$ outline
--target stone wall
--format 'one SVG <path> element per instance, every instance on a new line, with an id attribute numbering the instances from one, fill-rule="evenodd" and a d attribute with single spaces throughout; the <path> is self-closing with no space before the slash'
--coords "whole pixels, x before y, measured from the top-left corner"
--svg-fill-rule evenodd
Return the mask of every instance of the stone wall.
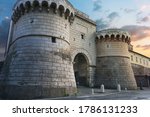
<path id="1" fill-rule="evenodd" d="M 100 85 L 104 84 L 106 88 L 114 88 L 116 89 L 118 84 L 120 84 L 122 88 L 123 89 L 127 88 L 128 89 L 137 89 L 137 85 L 134 76 L 130 61 L 128 47 L 130 43 L 130 37 L 129 33 L 123 30 L 115 29 L 110 29 L 108 30 L 104 30 L 97 32 L 97 36 L 96 38 L 97 46 L 96 44 L 97 50 L 97 55 L 96 74 L 96 81 L 95 83 L 97 87 L 100 87 Z"/>
<path id="2" fill-rule="evenodd" d="M 53 94 L 52 96 L 50 92 L 46 92 L 43 90 L 48 90 L 52 88 L 55 89 L 55 92 L 62 89 L 64 90 L 61 95 L 66 96 L 64 95 L 73 94 L 73 91 L 74 93 L 76 88 L 73 70 L 73 67 L 71 59 L 70 52 L 68 51 L 67 50 L 69 46 L 68 43 L 60 39 L 56 39 L 56 43 L 52 43 L 51 38 L 51 37 L 47 38 L 40 36 L 31 36 L 29 37 L 21 38 L 12 45 L 10 49 L 10 54 L 8 54 L 7 61 L 8 65 L 7 76 L 9 83 L 7 93 L 12 96 L 11 94 L 12 90 L 11 89 L 15 90 L 15 95 L 21 98 L 21 95 L 26 97 L 31 96 L 30 98 L 44 96 L 42 97 L 55 96 L 60 96 L 58 95 L 60 94 L 56 95 Z M 25 92 L 27 91 L 34 91 L 29 93 L 25 96 L 20 92 Z M 64 94 L 65 89 L 68 90 Z M 44 89 L 41 88 L 43 87 Z"/>
<path id="3" fill-rule="evenodd" d="M 150 75 L 150 68 L 147 68 L 143 66 L 135 64 L 132 64 L 132 67 L 135 75 Z"/>
<path id="4" fill-rule="evenodd" d="M 72 95 L 76 94 L 76 85 L 70 51 L 70 29 L 71 19 L 74 17 L 69 15 L 67 10 L 65 15 L 63 11 L 62 5 L 59 9 L 54 10 L 54 7 L 49 9 L 46 7 L 44 5 L 41 12 L 39 9 L 33 9 L 35 10 L 28 9 L 29 11 L 20 17 L 14 22 L 13 27 L 12 39 L 10 41 L 9 46 L 9 50 L 7 54 L 6 63 L 6 72 L 5 70 L 6 85 L 5 92 L 7 93 L 7 97 L 14 99 L 28 99 L 48 97 L 56 97 L 61 96 Z M 57 10 L 57 13 L 53 12 Z M 14 19 L 16 16 L 14 14 Z"/>
<path id="5" fill-rule="evenodd" d="M 71 52 L 72 61 L 74 62 L 74 60 L 77 54 L 81 53 L 82 54 L 85 56 L 89 65 L 88 67 L 89 71 L 89 86 L 93 86 L 93 82 L 95 78 L 95 74 L 96 58 L 96 45 L 95 41 L 96 33 L 95 35 L 96 31 L 96 26 L 95 24 L 90 22 L 85 19 L 87 18 L 83 19 L 79 17 L 77 16 L 76 15 L 74 22 L 71 26 L 70 36 Z M 83 34 L 83 39 L 82 37 Z"/>
<path id="6" fill-rule="evenodd" d="M 135 76 L 136 81 L 138 86 L 140 86 L 140 84 L 141 82 L 143 86 L 148 87 L 150 86 L 150 68 L 147 68 L 140 65 L 134 64 L 132 64 L 133 71 Z"/>
<path id="7" fill-rule="evenodd" d="M 115 88 L 115 89 L 117 88 L 117 84 L 120 84 L 123 89 L 127 88 L 128 89 L 136 89 L 137 87 L 134 77 L 130 62 L 129 58 L 121 57 L 99 57 L 97 58 L 96 75 L 96 80 L 95 85 L 98 87 L 100 87 L 101 84 L 104 84 L 106 88 Z"/>
<path id="8" fill-rule="evenodd" d="M 38 13 L 32 12 L 28 14 L 27 14 L 24 16 L 20 18 L 20 19 L 14 27 L 13 40 L 11 41 L 13 41 L 24 35 L 37 35 L 35 34 L 42 35 L 53 36 L 55 37 L 62 38 L 68 42 L 69 42 L 69 35 L 70 25 L 67 20 L 64 19 L 57 14 L 51 13 L 47 13 L 41 12 L 43 13 L 36 12 Z"/>
<path id="9" fill-rule="evenodd" d="M 78 17 L 75 17 L 74 23 L 71 25 L 70 38 L 71 49 L 71 53 L 74 53 L 79 54 L 75 52 L 78 51 L 78 52 L 82 51 L 86 51 L 83 53 L 86 55 L 88 52 L 88 56 L 86 56 L 91 58 L 88 58 L 91 63 L 89 64 L 91 65 L 96 65 L 96 45 L 95 41 L 96 33 L 96 28 L 95 24 L 93 24 L 82 19 Z M 82 34 L 85 37 L 83 38 L 82 39 Z"/>
<path id="10" fill-rule="evenodd" d="M 110 41 L 112 42 L 108 41 L 100 42 L 98 39 L 97 46 L 97 55 L 98 57 L 109 56 L 118 56 L 129 57 L 128 46 L 129 45 L 124 42 L 122 42 Z"/>

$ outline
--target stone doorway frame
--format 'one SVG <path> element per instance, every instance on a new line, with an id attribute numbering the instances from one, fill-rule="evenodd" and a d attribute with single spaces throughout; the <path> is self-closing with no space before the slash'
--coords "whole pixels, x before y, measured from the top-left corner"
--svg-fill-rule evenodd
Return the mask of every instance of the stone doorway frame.
<path id="1" fill-rule="evenodd" d="M 89 87 L 93 87 L 94 83 L 93 75 L 91 71 L 92 71 L 92 68 L 89 66 L 92 66 L 92 63 L 91 58 L 88 52 L 84 49 L 75 49 L 72 53 L 71 51 L 72 62 L 74 66 L 74 62 L 75 58 L 78 54 L 82 54 L 85 58 L 88 64 L 88 73 L 87 80 L 88 80 L 87 83 L 88 81 L 87 86 Z"/>

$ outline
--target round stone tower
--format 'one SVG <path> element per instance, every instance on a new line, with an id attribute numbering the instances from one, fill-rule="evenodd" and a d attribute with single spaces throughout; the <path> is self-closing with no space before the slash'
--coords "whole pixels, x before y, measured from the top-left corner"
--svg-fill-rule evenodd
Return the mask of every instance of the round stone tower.
<path id="1" fill-rule="evenodd" d="M 119 83 L 124 90 L 124 88 L 131 89 L 137 89 L 137 87 L 133 72 L 130 61 L 129 53 L 128 48 L 128 44 L 130 44 L 130 37 L 129 33 L 120 29 L 109 29 L 107 30 L 103 30 L 99 32 L 97 32 L 97 36 L 96 40 L 97 44 L 97 63 L 96 76 L 96 80 L 95 85 L 97 86 L 101 86 L 99 85 L 104 84 L 106 88 L 117 88 L 117 86 Z"/>
<path id="2" fill-rule="evenodd" d="M 69 40 L 70 36 L 70 26 L 73 22 L 74 18 L 74 9 L 70 3 L 66 0 L 18 0 L 14 7 L 14 11 L 12 16 L 12 20 L 7 47 L 7 52 L 5 80 L 6 85 L 5 92 L 8 97 L 14 99 L 29 99 L 47 97 L 51 97 L 71 95 L 76 93 L 76 84 L 74 76 L 73 67 L 71 60 L 70 49 L 70 44 Z"/>

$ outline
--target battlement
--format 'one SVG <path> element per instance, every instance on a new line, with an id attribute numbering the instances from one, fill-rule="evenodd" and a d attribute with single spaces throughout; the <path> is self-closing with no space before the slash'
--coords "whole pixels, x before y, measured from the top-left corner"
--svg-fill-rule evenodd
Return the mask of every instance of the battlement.
<path id="1" fill-rule="evenodd" d="M 97 35 L 97 39 L 100 39 L 102 42 L 102 40 L 107 41 L 105 40 L 110 41 L 120 41 L 125 42 L 129 44 L 130 44 L 130 40 L 131 42 L 130 38 L 130 34 L 126 31 L 119 29 L 106 29 L 108 30 L 103 30 L 96 33 Z"/>
<path id="2" fill-rule="evenodd" d="M 14 11 L 12 16 L 12 20 L 16 23 L 22 15 L 25 15 L 27 13 L 37 11 L 41 12 L 45 11 L 49 13 L 52 10 L 56 15 L 57 13 L 62 17 L 64 17 L 67 21 L 68 19 L 70 23 L 71 22 L 74 20 L 74 16 L 75 12 L 73 7 L 70 2 L 69 2 L 66 0 L 18 0 L 14 6 Z"/>

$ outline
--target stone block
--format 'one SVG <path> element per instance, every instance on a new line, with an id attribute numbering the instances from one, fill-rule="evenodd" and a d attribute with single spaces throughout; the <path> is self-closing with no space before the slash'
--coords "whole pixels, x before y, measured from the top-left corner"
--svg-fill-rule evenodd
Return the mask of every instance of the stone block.
<path id="1" fill-rule="evenodd" d="M 116 89 L 118 83 L 119 84 L 120 84 L 122 88 L 135 89 L 137 89 L 137 86 L 132 69 L 130 64 L 125 64 L 129 62 L 130 63 L 129 59 L 125 57 L 98 57 L 97 59 L 98 63 L 96 67 L 97 67 L 96 72 L 96 80 L 95 84 L 97 87 L 101 85 L 102 84 L 104 84 L 106 88 L 112 88 Z M 124 65 L 123 63 L 124 61 Z"/>

